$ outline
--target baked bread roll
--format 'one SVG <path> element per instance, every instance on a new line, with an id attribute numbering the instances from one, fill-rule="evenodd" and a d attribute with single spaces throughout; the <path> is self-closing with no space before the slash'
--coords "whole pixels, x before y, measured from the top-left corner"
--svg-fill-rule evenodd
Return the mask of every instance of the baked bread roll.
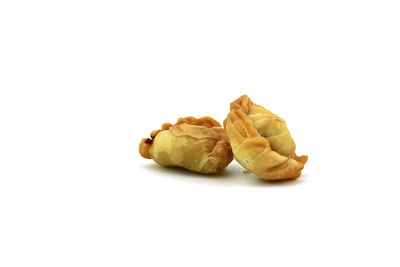
<path id="1" fill-rule="evenodd" d="M 295 152 L 296 146 L 288 130 L 284 120 L 263 107 L 253 103 L 247 95 L 244 95 L 230 104 L 230 112 L 224 122 L 224 126 L 232 148 L 236 160 L 245 168 L 265 180 L 273 180 L 296 179 L 301 175 L 301 171 L 309 158 L 305 156 L 298 157 Z"/>
<path id="2" fill-rule="evenodd" d="M 150 133 L 150 138 L 143 138 L 140 143 L 139 147 L 139 151 L 142 157 L 152 159 L 157 163 L 164 166 L 178 166 L 198 173 L 211 174 L 220 172 L 233 160 L 233 154 L 224 129 L 217 121 L 210 117 L 204 117 L 197 119 L 193 117 L 180 118 L 174 125 L 168 123 L 164 123 L 161 130 L 156 130 Z"/>

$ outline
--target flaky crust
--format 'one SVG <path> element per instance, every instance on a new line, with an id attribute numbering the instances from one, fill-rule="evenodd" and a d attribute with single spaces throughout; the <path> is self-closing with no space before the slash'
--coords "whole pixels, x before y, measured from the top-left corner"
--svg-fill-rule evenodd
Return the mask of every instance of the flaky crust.
<path id="1" fill-rule="evenodd" d="M 244 95 L 230 104 L 231 110 L 224 122 L 224 126 L 232 147 L 235 158 L 243 167 L 265 180 L 273 180 L 296 179 L 301 175 L 301 171 L 309 158 L 305 156 L 298 157 L 295 152 L 295 144 L 287 129 L 285 121 L 281 118 L 262 107 L 253 103 L 247 95 Z"/>
<path id="2" fill-rule="evenodd" d="M 191 117 L 179 118 L 175 124 L 164 123 L 160 130 L 155 130 L 150 133 L 150 138 L 143 138 L 139 145 L 139 152 L 143 158 L 153 159 L 161 165 L 182 167 L 196 172 L 208 174 L 221 172 L 232 160 L 233 154 L 229 142 L 226 136 L 225 131 L 217 121 L 210 117 L 203 117 L 199 118 Z"/>

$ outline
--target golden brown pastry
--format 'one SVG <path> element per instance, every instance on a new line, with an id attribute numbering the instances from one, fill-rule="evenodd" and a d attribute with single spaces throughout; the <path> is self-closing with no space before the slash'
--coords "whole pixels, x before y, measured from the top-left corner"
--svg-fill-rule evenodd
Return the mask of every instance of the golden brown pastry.
<path id="1" fill-rule="evenodd" d="M 228 137 L 236 160 L 245 168 L 249 171 L 253 172 L 264 180 L 273 180 L 296 179 L 301 175 L 301 171 L 309 158 L 305 156 L 298 157 L 295 152 L 295 144 L 288 130 L 284 120 L 261 106 L 253 103 L 247 95 L 243 95 L 229 105 L 231 110 L 224 122 L 224 126 Z"/>
<path id="2" fill-rule="evenodd" d="M 139 146 L 139 151 L 142 157 L 152 159 L 159 164 L 165 166 L 179 166 L 195 172 L 210 174 L 217 173 L 223 170 L 233 159 L 233 154 L 224 129 L 217 121 L 210 117 L 204 117 L 197 119 L 193 117 L 180 118 L 174 125 L 168 123 L 164 123 L 161 130 L 156 130 L 150 133 L 150 138 L 142 139 Z"/>

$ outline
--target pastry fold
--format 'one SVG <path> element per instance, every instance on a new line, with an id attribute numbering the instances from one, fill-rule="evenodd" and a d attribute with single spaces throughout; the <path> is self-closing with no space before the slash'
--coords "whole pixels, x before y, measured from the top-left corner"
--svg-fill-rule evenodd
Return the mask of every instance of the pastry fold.
<path id="1" fill-rule="evenodd" d="M 140 143 L 139 147 L 139 151 L 142 157 L 152 159 L 157 163 L 164 166 L 175 166 L 184 168 L 198 173 L 211 174 L 220 172 L 233 160 L 233 154 L 224 129 L 217 121 L 210 117 L 202 117 L 197 119 L 193 117 L 187 117 L 183 118 L 179 118 L 177 122 L 173 125 L 169 123 L 164 123 L 161 129 L 152 131 L 149 138 L 143 138 Z"/>
<path id="2" fill-rule="evenodd" d="M 273 180 L 296 179 L 301 175 L 301 171 L 308 159 L 308 156 L 304 156 L 298 157 L 295 152 L 296 145 L 292 138 L 284 120 L 263 107 L 253 103 L 247 95 L 244 95 L 230 104 L 230 111 L 224 122 L 224 126 L 228 137 L 236 160 L 245 168 L 265 180 Z"/>

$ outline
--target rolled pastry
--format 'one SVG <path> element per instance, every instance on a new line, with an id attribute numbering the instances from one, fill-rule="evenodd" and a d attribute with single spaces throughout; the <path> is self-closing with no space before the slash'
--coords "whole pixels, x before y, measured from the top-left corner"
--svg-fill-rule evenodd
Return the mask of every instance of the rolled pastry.
<path id="1" fill-rule="evenodd" d="M 301 175 L 301 171 L 308 159 L 308 156 L 304 156 L 298 157 L 295 152 L 296 146 L 288 130 L 284 120 L 263 107 L 253 103 L 247 95 L 244 95 L 230 104 L 230 112 L 224 122 L 224 126 L 228 137 L 236 160 L 245 168 L 265 180 L 273 180 L 296 179 Z"/>
<path id="2" fill-rule="evenodd" d="M 169 123 L 163 123 L 161 130 L 152 131 L 149 138 L 143 138 L 140 143 L 139 147 L 139 151 L 142 157 L 152 159 L 157 163 L 164 166 L 178 166 L 198 173 L 211 174 L 220 172 L 233 160 L 233 154 L 224 129 L 217 121 L 210 117 L 202 117 L 198 119 L 190 116 L 185 118 L 179 118 L 177 122 L 173 125 Z"/>

